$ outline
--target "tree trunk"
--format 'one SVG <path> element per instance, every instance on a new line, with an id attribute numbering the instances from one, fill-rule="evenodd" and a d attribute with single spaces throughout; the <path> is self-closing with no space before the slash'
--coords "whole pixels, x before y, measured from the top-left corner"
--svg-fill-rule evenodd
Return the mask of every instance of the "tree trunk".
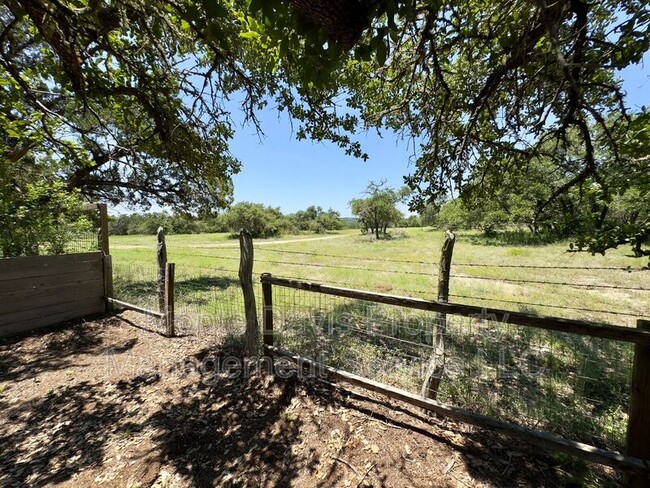
<path id="1" fill-rule="evenodd" d="M 436 313 L 435 333 L 433 343 L 433 351 L 429 363 L 425 380 L 422 386 L 421 395 L 426 398 L 437 399 L 440 384 L 445 368 L 445 350 L 444 337 L 446 333 L 446 314 L 442 313 Z M 455 235 L 448 229 L 445 234 L 445 240 L 442 247 L 439 269 L 438 292 L 437 301 L 448 302 L 449 290 L 450 270 L 455 239 Z"/>

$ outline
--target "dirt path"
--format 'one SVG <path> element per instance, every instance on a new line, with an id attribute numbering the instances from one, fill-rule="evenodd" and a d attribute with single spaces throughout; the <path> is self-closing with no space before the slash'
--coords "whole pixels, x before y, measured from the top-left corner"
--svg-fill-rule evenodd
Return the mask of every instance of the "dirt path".
<path id="1" fill-rule="evenodd" d="M 312 238 L 279 240 L 265 241 L 267 240 L 254 240 L 254 246 L 263 245 L 273 245 L 317 241 L 342 238 L 347 235 L 331 235 L 329 236 L 316 237 Z M 233 243 L 221 243 L 219 244 L 207 244 L 197 245 L 191 244 L 182 246 L 188 248 L 239 248 L 239 244 Z M 156 245 L 126 245 L 112 244 L 111 247 L 115 249 L 136 249 L 140 248 L 149 249 L 149 248 L 154 249 Z"/>
<path id="2" fill-rule="evenodd" d="M 124 312 L 113 317 L 40 332 L 26 338 L 0 341 L 0 486 L 34 486 L 205 487 L 216 486 L 377 487 L 558 486 L 567 481 L 567 467 L 509 439 L 449 421 L 422 417 L 421 413 L 375 394 L 344 389 L 321 380 L 298 378 L 296 374 L 269 376 L 250 368 L 250 374 L 237 374 L 238 348 L 222 345 L 222 338 L 216 336 L 165 338 L 145 330 L 152 325 L 135 312 Z"/>

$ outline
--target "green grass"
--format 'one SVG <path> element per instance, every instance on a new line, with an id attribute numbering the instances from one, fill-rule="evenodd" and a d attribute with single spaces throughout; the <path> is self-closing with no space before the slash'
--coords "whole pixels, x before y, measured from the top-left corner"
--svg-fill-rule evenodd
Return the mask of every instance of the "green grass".
<path id="1" fill-rule="evenodd" d="M 490 277 L 500 279 L 542 281 L 643 288 L 650 288 L 650 271 L 501 268 L 497 265 L 516 265 L 639 268 L 647 263 L 629 256 L 626 248 L 613 250 L 602 256 L 566 252 L 568 243 L 524 246 L 487 245 L 477 233 L 459 233 L 455 247 L 450 290 L 453 301 L 546 315 L 575 318 L 633 326 L 637 316 L 650 316 L 650 292 L 607 288 L 592 288 L 546 284 L 493 281 L 479 278 Z M 255 241 L 255 274 L 265 272 L 317 282 L 341 284 L 350 287 L 435 299 L 437 286 L 437 266 L 443 234 L 429 229 L 406 229 L 397 231 L 405 237 L 389 240 L 376 241 L 352 229 L 332 235 L 318 236 L 303 235 Z M 198 276 L 217 276 L 225 279 L 236 278 L 239 257 L 238 242 L 227 234 L 167 236 L 168 259 L 176 263 L 179 281 L 202 288 L 201 283 L 191 282 Z M 155 236 L 114 236 L 110 240 L 116 274 L 133 272 L 149 283 L 155 276 Z M 460 264 L 475 263 L 496 267 L 467 267 Z M 331 256 L 302 255 L 295 252 L 326 254 Z M 511 302 L 526 302 L 530 305 Z"/>

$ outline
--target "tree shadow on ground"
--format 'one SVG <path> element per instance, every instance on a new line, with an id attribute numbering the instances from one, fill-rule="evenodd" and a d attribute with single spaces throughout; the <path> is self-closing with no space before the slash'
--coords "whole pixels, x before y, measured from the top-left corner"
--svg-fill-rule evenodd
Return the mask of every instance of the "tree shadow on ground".
<path id="1" fill-rule="evenodd" d="M 7 381 L 19 381 L 35 377 L 42 372 L 60 370 L 79 364 L 79 355 L 102 355 L 108 352 L 121 353 L 130 350 L 137 342 L 137 338 L 131 338 L 118 345 L 104 345 L 102 326 L 89 326 L 88 321 L 93 317 L 87 317 L 54 326 L 43 328 L 21 335 L 0 339 L 0 379 Z M 32 351 L 23 349 L 20 344 L 26 337 L 38 339 L 38 354 L 34 355 Z M 103 320 L 97 319 L 97 323 L 104 325 L 110 321 L 119 319 L 104 316 Z"/>
<path id="2" fill-rule="evenodd" d="M 146 421 L 161 426 L 154 440 L 160 447 L 160 454 L 163 461 L 170 465 L 194 486 L 288 486 L 302 468 L 313 469 L 310 462 L 300 462 L 292 451 L 292 447 L 298 439 L 302 421 L 286 416 L 285 411 L 296 394 L 296 381 L 264 383 L 264 378 L 258 375 L 248 378 L 213 378 L 215 384 L 210 385 L 200 384 L 198 394 L 196 385 L 190 385 L 180 390 L 181 398 L 151 415 Z"/>
<path id="3" fill-rule="evenodd" d="M 438 419 L 425 417 L 404 404 L 370 394 L 349 392 L 309 376 L 267 376 L 241 355 L 242 343 L 236 338 L 220 346 L 207 347 L 191 356 L 175 356 L 175 365 L 134 375 L 128 368 L 119 370 L 120 376 L 116 380 L 67 383 L 65 377 L 42 396 L 9 402 L 0 395 L 0 432 L 0 486 L 42 485 L 69 482 L 82 486 L 103 482 L 96 478 L 117 469 L 130 470 L 124 475 L 111 481 L 122 486 L 137 482 L 144 486 L 155 482 L 163 466 L 173 468 L 190 486 L 286 486 L 307 479 L 320 486 L 343 486 L 347 469 L 333 461 L 319 479 L 317 464 L 338 455 L 327 450 L 334 432 L 338 430 L 344 447 L 358 429 L 342 422 L 337 410 L 341 405 L 360 415 L 363 429 L 370 434 L 372 420 L 390 426 L 373 430 L 375 436 L 387 436 L 386 444 L 394 447 L 374 458 L 383 470 L 373 478 L 373 486 L 395 486 L 395 478 L 405 485 L 429 481 L 413 479 L 413 462 L 400 454 L 401 445 L 416 434 L 413 446 L 431 439 L 445 456 L 456 456 L 473 478 L 501 486 L 531 486 L 536 462 L 553 463 L 548 459 L 518 445 L 495 447 L 495 435 L 482 431 L 459 433 L 459 429 Z M 557 471 L 544 467 L 545 485 L 554 486 L 562 484 Z M 102 340 L 81 350 L 101 362 Z M 349 446 L 339 455 L 350 460 L 362 450 Z M 289 406 L 299 399 L 313 408 L 290 411 Z M 36 374 L 61 367 L 61 363 L 45 363 Z M 119 346 L 111 349 L 122 355 L 133 341 L 126 339 L 123 352 Z M 65 335 L 51 339 L 54 346 L 65 342 Z M 304 432 L 308 426 L 317 431 L 309 437 Z M 302 452 L 297 448 L 309 439 Z M 352 461 L 361 466 L 361 456 Z M 74 356 L 68 356 L 69 365 L 74 363 Z M 93 478 L 82 478 L 89 470 Z M 510 449 L 518 451 L 512 458 Z"/>
<path id="4" fill-rule="evenodd" d="M 206 291 L 215 288 L 222 290 L 224 290 L 232 286 L 239 286 L 240 282 L 238 279 L 226 276 L 205 276 L 203 277 L 196 277 L 180 280 L 175 282 L 175 287 L 178 292 L 182 293 L 185 291 L 193 292 L 200 291 Z"/>
<path id="5" fill-rule="evenodd" d="M 175 292 L 177 300 L 187 304 L 202 305 L 208 304 L 213 298 L 204 296 L 205 293 L 211 291 L 222 291 L 234 286 L 239 286 L 239 280 L 230 276 L 203 276 L 199 277 L 183 278 L 175 280 Z M 128 281 L 116 280 L 115 287 L 115 296 L 120 299 L 127 301 L 132 300 L 137 303 L 144 297 L 149 297 L 153 300 L 157 295 L 157 284 L 155 280 L 147 281 Z"/>
<path id="6" fill-rule="evenodd" d="M 50 391 L 43 397 L 24 403 L 3 406 L 3 417 L 10 423 L 19 427 L 11 433 L 0 437 L 0 463 L 1 468 L 0 484 L 7 486 L 25 486 L 57 484 L 68 480 L 76 473 L 102 462 L 105 457 L 105 447 L 108 437 L 118 431 L 125 431 L 127 426 L 118 424 L 128 415 L 129 408 L 144 401 L 140 393 L 143 386 L 155 384 L 160 377 L 151 374 L 116 383 L 114 394 L 106 395 L 104 384 L 84 381 L 74 385 L 65 385 Z M 141 425 L 134 424 L 129 426 L 131 431 L 141 429 Z M 35 480 L 32 475 L 38 476 Z"/>

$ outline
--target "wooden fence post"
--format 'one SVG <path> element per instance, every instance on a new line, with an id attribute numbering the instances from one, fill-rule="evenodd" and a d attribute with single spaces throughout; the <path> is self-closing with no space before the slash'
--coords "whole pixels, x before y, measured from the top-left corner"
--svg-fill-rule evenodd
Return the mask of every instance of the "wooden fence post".
<path id="1" fill-rule="evenodd" d="M 436 400 L 441 380 L 445 367 L 445 350 L 444 337 L 446 333 L 446 314 L 442 313 L 436 313 L 435 334 L 433 340 L 433 351 L 428 366 L 425 380 L 422 386 L 421 396 Z M 455 240 L 455 235 L 448 229 L 445 234 L 445 240 L 442 247 L 439 266 L 438 289 L 437 301 L 447 302 L 449 297 L 449 291 L 450 271 Z"/>
<path id="2" fill-rule="evenodd" d="M 269 282 L 262 281 L 263 305 L 263 340 L 264 346 L 268 346 L 272 347 L 274 344 L 273 317 L 272 286 Z M 267 373 L 272 374 L 274 369 L 273 364 L 273 358 L 272 354 L 268 354 L 263 350 L 265 358 L 265 368 Z M 261 277 L 271 277 L 271 274 L 266 273 Z"/>
<path id="3" fill-rule="evenodd" d="M 165 271 L 165 286 L 164 293 L 165 317 L 166 337 L 175 337 L 174 297 L 175 263 L 167 263 Z"/>
<path id="4" fill-rule="evenodd" d="M 650 345 L 636 344 L 634 357 L 628 423 L 626 455 L 650 461 Z M 641 474 L 631 473 L 625 475 L 624 484 L 627 488 L 638 488 L 650 486 L 650 479 L 648 473 Z M 637 329 L 650 331 L 650 321 L 639 319 L 637 323 Z"/>
<path id="5" fill-rule="evenodd" d="M 108 218 L 107 209 L 107 205 L 103 203 L 97 204 L 97 208 L 99 212 L 100 220 L 100 250 L 106 255 L 110 255 L 109 242 Z"/>
<path id="6" fill-rule="evenodd" d="M 105 307 L 106 311 L 112 310 L 113 306 L 108 299 L 114 297 L 113 288 L 112 256 L 108 255 L 103 255 L 102 258 L 103 275 L 104 283 L 104 295 L 106 304 Z"/>
<path id="7" fill-rule="evenodd" d="M 251 235 L 243 229 L 240 233 L 240 259 L 239 276 L 242 288 L 244 302 L 246 321 L 246 332 L 247 352 L 249 356 L 257 356 L 259 352 L 259 330 L 254 292 L 252 278 L 254 259 L 253 243 Z"/>
<path id="8" fill-rule="evenodd" d="M 162 313 L 166 313 L 165 297 L 165 281 L 167 258 L 167 254 L 164 231 L 163 227 L 159 227 L 157 231 L 157 291 L 159 306 L 159 311 Z"/>

